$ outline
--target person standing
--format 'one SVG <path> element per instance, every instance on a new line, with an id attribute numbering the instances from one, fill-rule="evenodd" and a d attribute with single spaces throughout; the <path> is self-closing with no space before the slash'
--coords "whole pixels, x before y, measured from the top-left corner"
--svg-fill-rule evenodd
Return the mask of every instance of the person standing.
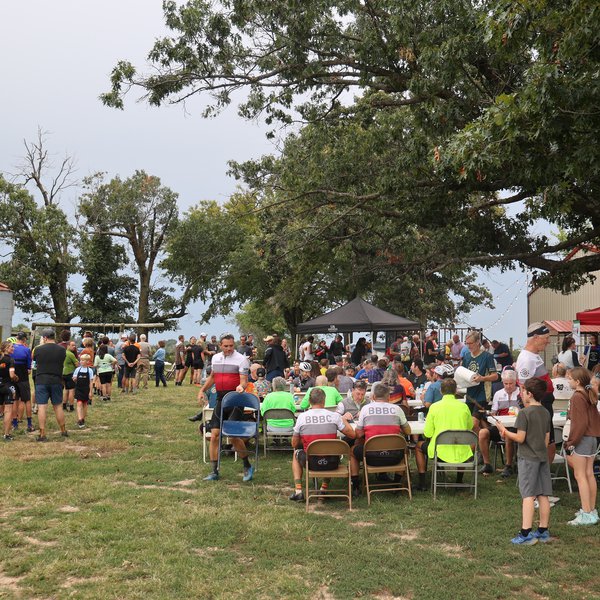
<path id="1" fill-rule="evenodd" d="M 8 442 L 14 440 L 11 431 L 12 425 L 13 403 L 14 396 L 13 391 L 13 384 L 17 379 L 15 372 L 13 355 L 13 342 L 7 341 L 0 344 L 0 404 L 4 409 L 4 434 L 3 439 Z"/>
<path id="2" fill-rule="evenodd" d="M 482 348 L 481 343 L 481 337 L 479 331 L 471 331 L 466 337 L 465 342 L 468 348 L 463 358 L 462 366 L 475 373 L 471 381 L 478 384 L 467 388 L 466 399 L 466 403 L 470 410 L 473 417 L 474 431 L 478 434 L 480 427 L 480 421 L 485 418 L 485 412 L 489 407 L 489 401 L 491 398 L 491 386 L 486 386 L 487 383 L 491 383 L 497 381 L 498 377 L 493 356 Z"/>
<path id="3" fill-rule="evenodd" d="M 32 423 L 31 391 L 30 387 L 29 376 L 31 372 L 32 360 L 32 356 L 31 351 L 27 345 L 27 336 L 23 331 L 16 334 L 16 341 L 13 346 L 13 356 L 15 368 L 15 373 L 18 378 L 14 385 L 15 389 L 17 402 L 15 414 L 13 416 L 13 426 L 15 417 L 19 422 L 25 413 L 27 417 L 27 432 L 33 432 L 35 429 Z"/>
<path id="4" fill-rule="evenodd" d="M 279 338 L 274 336 L 269 335 L 262 341 L 266 342 L 268 346 L 265 352 L 263 363 L 266 371 L 266 379 L 271 382 L 276 377 L 283 377 L 285 370 L 289 367 L 289 363 L 284 351 L 279 342 Z"/>
<path id="5" fill-rule="evenodd" d="M 150 366 L 150 355 L 151 347 L 147 340 L 146 334 L 140 334 L 139 338 L 138 347 L 140 352 L 139 355 L 139 359 L 137 365 L 136 380 L 138 389 L 148 389 L 148 382 Z"/>
<path id="6" fill-rule="evenodd" d="M 600 345 L 598 342 L 598 334 L 592 334 L 590 337 L 590 343 L 587 349 L 587 366 L 588 370 L 592 371 L 600 362 Z"/>
<path id="7" fill-rule="evenodd" d="M 165 350 L 166 343 L 163 339 L 158 342 L 158 348 L 152 357 L 155 362 L 155 381 L 156 387 L 159 387 L 160 383 L 162 383 L 164 387 L 168 387 L 164 373 L 166 351 Z"/>
<path id="8" fill-rule="evenodd" d="M 424 352 L 423 361 L 426 366 L 430 364 L 435 363 L 439 352 L 439 349 L 437 339 L 437 330 L 432 330 L 427 341 L 426 342 Z"/>
<path id="9" fill-rule="evenodd" d="M 577 511 L 575 519 L 568 521 L 569 525 L 593 525 L 599 522 L 598 513 L 596 508 L 597 484 L 594 474 L 594 461 L 598 444 L 597 438 L 600 437 L 600 414 L 597 407 L 598 403 L 598 395 L 592 387 L 589 370 L 581 367 L 576 367 L 567 373 L 567 377 L 575 391 L 570 400 L 569 415 L 571 425 L 568 438 L 565 444 L 568 454 L 567 461 L 574 471 L 582 507 Z"/>
<path id="10" fill-rule="evenodd" d="M 219 434 L 221 426 L 220 416 L 222 400 L 227 393 L 234 391 L 239 393 L 243 393 L 248 383 L 249 363 L 248 358 L 235 350 L 234 335 L 226 334 L 221 337 L 220 344 L 221 351 L 213 357 L 211 372 L 198 392 L 198 398 L 201 408 L 207 403 L 208 399 L 206 393 L 214 384 L 217 392 L 217 400 L 211 421 L 210 457 L 212 472 L 203 480 L 208 481 L 215 481 L 219 479 L 218 463 L 219 445 Z M 242 460 L 244 467 L 243 482 L 252 481 L 254 469 L 249 461 L 247 448 L 242 438 L 230 438 L 233 446 Z M 240 410 L 236 408 L 224 413 L 224 419 L 240 417 Z"/>
<path id="11" fill-rule="evenodd" d="M 175 346 L 175 386 L 181 386 L 185 375 L 185 356 L 186 352 L 185 347 L 185 341 L 184 335 L 179 335 L 178 340 Z"/>
<path id="12" fill-rule="evenodd" d="M 85 420 L 87 416 L 88 404 L 92 401 L 93 389 L 94 371 L 90 366 L 89 355 L 83 354 L 80 358 L 80 364 L 72 374 L 72 378 L 75 384 L 74 395 L 77 407 L 78 427 L 81 429 L 85 428 Z"/>
<path id="13" fill-rule="evenodd" d="M 126 393 L 137 393 L 136 382 L 136 373 L 140 355 L 140 350 L 136 344 L 136 334 L 130 334 L 128 344 L 124 347 L 123 352 L 125 363 L 125 367 L 123 381 L 123 387 L 122 391 Z"/>
<path id="14" fill-rule="evenodd" d="M 95 358 L 94 366 L 98 375 L 101 387 L 102 401 L 111 401 L 112 382 L 116 360 L 108 351 L 108 345 L 102 344 L 98 347 L 98 352 Z"/>
<path id="15" fill-rule="evenodd" d="M 493 340 L 491 343 L 494 351 L 493 355 L 496 362 L 503 368 L 513 365 L 513 358 L 510 349 L 507 344 L 499 342 L 498 340 Z"/>
<path id="16" fill-rule="evenodd" d="M 525 345 L 519 354 L 516 364 L 516 368 L 519 385 L 522 387 L 528 380 L 535 377 L 543 380 L 546 385 L 546 393 L 540 402 L 548 412 L 551 420 L 553 418 L 554 388 L 543 358 L 540 355 L 544 350 L 550 341 L 550 332 L 546 325 L 540 322 L 535 322 L 530 325 L 527 332 L 527 340 Z M 549 464 L 552 464 L 554 458 L 556 447 L 554 436 L 554 430 L 551 426 L 548 448 L 548 458 Z"/>
<path id="17" fill-rule="evenodd" d="M 299 357 L 301 361 L 311 362 L 314 358 L 314 347 L 313 349 L 314 336 L 308 336 L 305 342 L 300 346 Z"/>
<path id="18" fill-rule="evenodd" d="M 124 333 L 122 333 L 119 341 L 115 346 L 115 357 L 117 361 L 118 367 L 118 373 L 117 378 L 118 388 L 122 389 L 123 385 L 122 384 L 124 374 L 125 364 L 125 360 L 123 356 L 123 349 L 127 342 L 127 335 Z"/>
<path id="19" fill-rule="evenodd" d="M 35 388 L 36 403 L 38 407 L 39 434 L 36 441 L 43 442 L 49 441 L 46 435 L 47 406 L 49 401 L 51 402 L 62 437 L 69 437 L 66 429 L 64 412 L 62 404 L 63 382 L 62 376 L 66 353 L 66 349 L 56 343 L 55 332 L 52 328 L 42 329 L 41 336 L 41 344 L 35 350 L 36 371 Z"/>
<path id="20" fill-rule="evenodd" d="M 518 535 L 511 540 L 512 545 L 532 545 L 536 543 L 550 541 L 549 527 L 550 511 L 550 499 L 552 492 L 552 483 L 547 451 L 552 423 L 540 402 L 546 393 L 546 385 L 543 380 L 534 377 L 528 379 L 522 387 L 521 392 L 525 408 L 519 412 L 515 424 L 516 432 L 509 431 L 500 421 L 495 422 L 501 435 L 507 440 L 519 443 L 518 455 L 519 489 L 522 499 L 522 527 Z M 539 525 L 537 531 L 532 530 L 536 498 L 539 506 Z"/>

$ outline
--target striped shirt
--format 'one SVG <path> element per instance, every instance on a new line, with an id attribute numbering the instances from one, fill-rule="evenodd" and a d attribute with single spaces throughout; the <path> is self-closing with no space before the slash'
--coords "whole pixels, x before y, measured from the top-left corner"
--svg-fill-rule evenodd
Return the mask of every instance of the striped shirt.
<path id="1" fill-rule="evenodd" d="M 346 427 L 340 415 L 338 413 L 325 409 L 318 408 L 311 409 L 299 415 L 293 430 L 294 434 L 301 437 L 305 452 L 310 443 L 316 440 L 329 439 L 337 439 L 337 430 L 341 431 Z"/>
<path id="2" fill-rule="evenodd" d="M 211 363 L 215 386 L 218 393 L 223 392 L 234 391 L 240 384 L 240 376 L 247 376 L 249 371 L 249 362 L 247 357 L 234 350 L 232 354 L 227 356 L 220 352 L 214 355 Z"/>
<path id="3" fill-rule="evenodd" d="M 385 402 L 372 402 L 361 409 L 356 428 L 364 430 L 366 440 L 376 435 L 395 434 L 400 434 L 402 426 L 406 424 L 407 420 L 404 411 L 398 405 Z"/>

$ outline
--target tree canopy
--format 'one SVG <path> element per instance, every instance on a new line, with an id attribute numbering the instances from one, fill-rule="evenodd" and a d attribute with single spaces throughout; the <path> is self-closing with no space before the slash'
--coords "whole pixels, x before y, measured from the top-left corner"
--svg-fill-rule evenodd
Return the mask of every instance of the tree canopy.
<path id="1" fill-rule="evenodd" d="M 170 285 L 161 283 L 158 264 L 169 235 L 175 230 L 178 222 L 177 194 L 162 185 L 158 177 L 148 175 L 143 171 L 136 171 L 133 176 L 123 180 L 118 176 L 106 182 L 102 173 L 85 179 L 86 192 L 81 196 L 78 210 L 84 221 L 86 230 L 91 234 L 125 241 L 131 253 L 137 277 L 138 321 L 142 323 L 165 321 L 183 316 L 186 310 L 188 294 L 178 295 Z"/>
<path id="2" fill-rule="evenodd" d="M 148 56 L 153 68 L 151 74 L 139 73 L 130 62 L 119 62 L 112 75 L 112 90 L 102 97 L 106 104 L 123 108 L 123 97 L 131 86 L 141 88 L 149 103 L 182 102 L 196 95 L 212 95 L 206 114 L 213 114 L 230 103 L 239 89 L 247 91 L 247 98 L 239 107 L 242 117 L 264 116 L 268 123 L 291 123 L 298 117 L 313 127 L 288 143 L 281 161 L 271 158 L 235 169 L 258 192 L 287 207 L 301 197 L 307 210 L 318 210 L 324 218 L 339 218 L 328 207 L 390 221 L 397 231 L 436 237 L 433 258 L 427 251 L 400 259 L 428 264 L 432 273 L 469 264 L 513 266 L 516 262 L 533 269 L 540 283 L 560 288 L 579 284 L 600 266 L 598 253 L 564 262 L 559 252 L 584 243 L 600 243 L 599 152 L 596 140 L 599 128 L 600 85 L 598 75 L 600 6 L 592 0 L 524 2 L 449 0 L 397 2 L 393 0 L 317 0 L 301 3 L 284 0 L 223 0 L 218 3 L 190 0 L 183 4 L 164 2 L 165 21 L 172 34 L 155 42 Z M 294 159 L 299 143 L 310 166 Z M 549 228 L 562 229 L 561 242 L 552 241 Z M 439 252 L 440 236 L 446 241 L 445 251 Z M 331 134 L 338 145 L 324 143 Z M 382 252 L 393 253 L 393 247 L 384 246 Z"/>

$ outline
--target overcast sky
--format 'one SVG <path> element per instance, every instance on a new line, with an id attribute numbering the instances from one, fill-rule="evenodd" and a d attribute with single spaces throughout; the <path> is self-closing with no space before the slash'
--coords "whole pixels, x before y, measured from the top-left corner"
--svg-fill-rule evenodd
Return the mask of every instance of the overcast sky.
<path id="1" fill-rule="evenodd" d="M 225 200 L 235 189 L 237 183 L 226 175 L 228 159 L 242 160 L 274 152 L 275 148 L 265 137 L 266 126 L 241 120 L 233 106 L 217 117 L 210 120 L 201 119 L 202 100 L 190 100 L 185 108 L 179 105 L 156 108 L 135 101 L 134 93 L 127 99 L 125 111 L 105 108 L 98 99 L 99 94 L 109 89 L 109 74 L 119 59 L 128 59 L 141 68 L 154 39 L 165 33 L 160 0 L 109 0 L 97 1 L 65 0 L 21 0 L 13 3 L 3 2 L 0 41 L 2 95 L 0 99 L 0 172 L 11 173 L 23 152 L 23 139 L 34 140 L 38 126 L 50 133 L 48 147 L 59 157 L 67 153 L 76 157 L 79 178 L 97 171 L 128 177 L 138 168 L 161 178 L 162 183 L 178 193 L 183 210 L 204 199 Z M 476 310 L 466 321 L 472 325 L 486 328 L 487 335 L 505 340 L 512 336 L 519 345 L 523 343 L 526 326 L 526 281 L 521 272 L 505 274 L 482 272 L 481 280 L 497 298 L 495 310 Z M 192 306 L 190 315 L 180 320 L 180 331 L 188 336 L 203 330 L 217 334 L 234 327 L 222 317 L 206 325 L 196 325 L 202 307 Z M 77 191 L 66 192 L 62 202 L 69 211 L 76 205 Z"/>

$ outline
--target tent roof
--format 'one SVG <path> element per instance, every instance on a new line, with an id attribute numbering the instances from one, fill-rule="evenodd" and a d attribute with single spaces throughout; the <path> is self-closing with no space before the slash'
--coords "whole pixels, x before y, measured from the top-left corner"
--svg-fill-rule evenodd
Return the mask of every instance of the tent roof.
<path id="1" fill-rule="evenodd" d="M 358 297 L 342 306 L 312 320 L 299 324 L 297 328 L 298 333 L 338 333 L 397 330 L 419 330 L 421 326 L 418 322 L 394 315 L 375 306 Z"/>
<path id="2" fill-rule="evenodd" d="M 597 308 L 579 312 L 576 313 L 576 317 L 580 322 L 581 325 L 587 325 L 600 327 L 600 307 Z"/>
<path id="3" fill-rule="evenodd" d="M 571 333 L 573 330 L 573 321 L 563 320 L 545 320 L 544 322 L 548 327 L 551 331 L 551 333 L 556 333 L 560 334 L 565 333 Z M 582 324 L 580 328 L 581 333 L 594 333 L 598 331 L 598 326 L 584 325 Z"/>

